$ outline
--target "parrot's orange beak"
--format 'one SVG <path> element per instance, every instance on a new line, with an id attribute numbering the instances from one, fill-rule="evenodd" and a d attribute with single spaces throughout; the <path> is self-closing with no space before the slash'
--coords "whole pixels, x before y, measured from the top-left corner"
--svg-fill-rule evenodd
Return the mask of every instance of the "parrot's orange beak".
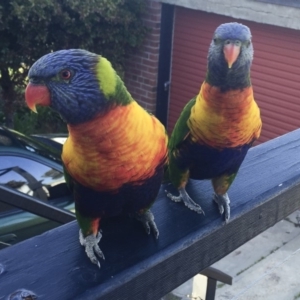
<path id="1" fill-rule="evenodd" d="M 231 68 L 233 64 L 237 59 L 239 55 L 240 51 L 240 45 L 237 45 L 233 42 L 230 43 L 225 45 L 223 49 L 224 55 L 226 60 L 228 64 L 228 68 Z"/>
<path id="2" fill-rule="evenodd" d="M 30 83 L 29 83 L 26 88 L 25 93 L 25 97 L 27 105 L 30 109 L 36 113 L 37 113 L 36 106 L 37 105 L 45 106 L 49 106 L 51 102 L 50 92 L 49 92 L 48 88 L 44 85 L 37 85 Z"/>

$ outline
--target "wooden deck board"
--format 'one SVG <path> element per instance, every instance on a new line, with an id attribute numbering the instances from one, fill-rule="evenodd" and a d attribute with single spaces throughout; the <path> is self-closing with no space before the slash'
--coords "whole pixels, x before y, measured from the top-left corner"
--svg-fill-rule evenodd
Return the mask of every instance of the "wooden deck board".
<path id="1" fill-rule="evenodd" d="M 99 244 L 104 253 L 106 260 L 101 262 L 101 270 L 90 263 L 78 241 L 78 226 L 76 222 L 69 223 L 39 236 L 0 251 L 0 263 L 3 267 L 2 273 L 0 267 L 0 300 L 5 299 L 18 289 L 27 289 L 33 291 L 39 299 L 108 299 L 153 300 L 158 299 L 202 270 L 206 268 L 297 209 L 300 205 L 300 129 L 293 132 L 253 148 L 249 152 L 234 183 L 229 191 L 231 202 L 231 220 L 225 227 L 212 198 L 212 189 L 209 181 L 193 181 L 188 186 L 188 191 L 194 200 L 200 204 L 206 213 L 205 217 L 189 210 L 181 204 L 174 203 L 167 199 L 164 192 L 165 187 L 161 188 L 158 198 L 152 209 L 160 232 L 159 240 L 146 235 L 140 223 L 125 216 L 113 218 L 103 223 L 103 237 Z"/>

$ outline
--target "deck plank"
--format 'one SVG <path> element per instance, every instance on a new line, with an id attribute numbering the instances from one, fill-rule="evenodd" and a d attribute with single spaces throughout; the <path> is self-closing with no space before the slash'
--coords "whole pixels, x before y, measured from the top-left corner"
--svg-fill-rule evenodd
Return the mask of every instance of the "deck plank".
<path id="1" fill-rule="evenodd" d="M 34 292 L 39 299 L 108 299 L 153 300 L 158 299 L 201 271 L 220 259 L 297 209 L 300 205 L 300 129 L 255 147 L 250 150 L 229 193 L 231 201 L 231 220 L 225 227 L 212 200 L 212 189 L 209 181 L 191 181 L 188 186 L 188 191 L 194 200 L 200 204 L 206 213 L 205 217 L 190 211 L 181 204 L 174 203 L 167 199 L 164 192 L 165 186 L 161 188 L 158 198 L 153 207 L 153 211 L 160 233 L 159 239 L 146 235 L 138 222 L 125 216 L 116 217 L 103 223 L 103 238 L 99 244 L 106 257 L 100 269 L 90 263 L 78 241 L 78 226 L 76 222 L 72 222 L 6 249 L 0 251 L 0 284 L 0 300 L 5 299 L 15 291 L 23 288 Z"/>

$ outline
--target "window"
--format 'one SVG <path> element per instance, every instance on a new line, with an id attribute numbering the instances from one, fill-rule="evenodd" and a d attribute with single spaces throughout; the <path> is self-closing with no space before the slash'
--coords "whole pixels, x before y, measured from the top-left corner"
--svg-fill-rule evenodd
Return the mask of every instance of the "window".
<path id="1" fill-rule="evenodd" d="M 13 189 L 30 196 L 35 197 L 43 201 L 48 201 L 52 204 L 64 207 L 72 203 L 69 190 L 66 185 L 62 171 L 56 169 L 28 158 L 6 154 L 0 156 L 0 186 L 4 186 Z M 0 201 L 0 249 L 28 238 L 44 232 L 59 225 L 59 223 L 40 218 L 33 214 L 24 211 Z"/>
<path id="2" fill-rule="evenodd" d="M 70 194 L 65 182 L 63 173 L 57 170 L 45 165 L 27 158 L 12 156 L 0 156 L 0 184 L 11 188 L 44 201 L 65 196 Z"/>
<path id="3" fill-rule="evenodd" d="M 47 138 L 35 137 L 37 138 L 31 138 L 15 131 L 11 130 L 5 128 L 5 129 L 0 126 L 0 147 L 15 147 L 20 149 L 24 149 L 30 152 L 35 153 L 46 158 L 56 162 L 61 163 L 61 159 L 62 145 Z M 1 163 L 0 166 L 1 169 Z"/>

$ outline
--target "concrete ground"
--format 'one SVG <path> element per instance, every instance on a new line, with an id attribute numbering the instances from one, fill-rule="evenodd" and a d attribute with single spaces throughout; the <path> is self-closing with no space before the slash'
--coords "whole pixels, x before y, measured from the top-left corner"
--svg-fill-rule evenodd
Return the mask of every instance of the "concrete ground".
<path id="1" fill-rule="evenodd" d="M 300 211 L 298 210 L 285 219 L 275 225 L 251 240 L 212 266 L 232 276 L 234 285 L 230 286 L 218 283 L 215 300 L 300 300 Z M 184 300 L 193 299 L 198 300 L 205 299 L 206 278 L 202 276 L 196 276 L 173 291 L 169 296 L 162 299 L 177 299 Z"/>

